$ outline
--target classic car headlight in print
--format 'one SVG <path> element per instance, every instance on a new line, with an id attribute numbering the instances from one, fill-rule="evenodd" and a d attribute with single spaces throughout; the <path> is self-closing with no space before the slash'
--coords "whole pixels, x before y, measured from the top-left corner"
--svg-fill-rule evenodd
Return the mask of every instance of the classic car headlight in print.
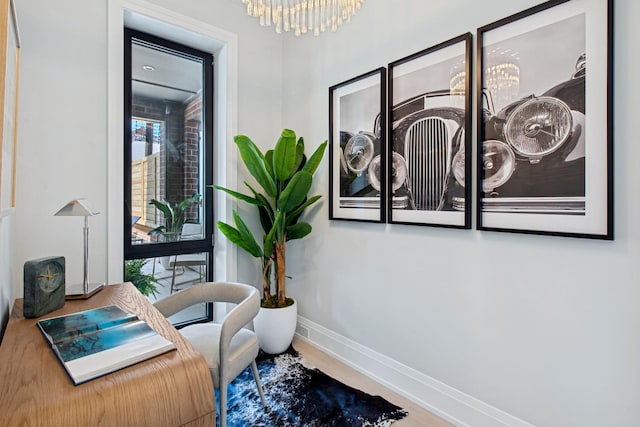
<path id="1" fill-rule="evenodd" d="M 543 157 L 557 150 L 570 136 L 573 124 L 571 112 L 566 104 L 557 98 L 549 97 L 540 97 L 528 101 L 518 106 L 510 115 L 505 125 L 504 136 L 509 143 L 518 154 L 529 158 L 531 163 L 537 163 Z"/>
<path id="2" fill-rule="evenodd" d="M 379 146 L 378 139 L 373 133 L 361 131 L 357 133 L 340 131 L 341 147 L 340 153 L 341 169 L 340 197 L 339 201 L 340 207 L 351 208 L 365 208 L 378 209 L 380 197 L 380 156 L 376 151 L 376 147 Z"/>
<path id="3" fill-rule="evenodd" d="M 374 136 L 360 132 L 359 134 L 351 136 L 344 147 L 344 155 L 347 166 L 349 170 L 358 175 L 367 169 L 374 155 Z"/>
<path id="4" fill-rule="evenodd" d="M 391 170 L 389 171 L 391 180 L 391 186 L 390 190 L 392 194 L 391 203 L 393 209 L 404 209 L 408 207 L 409 203 L 409 199 L 408 195 L 398 194 L 398 191 L 406 185 L 408 176 L 408 169 L 406 161 L 400 154 L 393 152 L 392 155 Z"/>
<path id="5" fill-rule="evenodd" d="M 393 154 L 391 172 L 391 190 L 394 194 L 398 190 L 405 184 L 408 174 L 408 170 L 406 162 L 404 158 L 399 154 L 394 152 Z"/>
<path id="6" fill-rule="evenodd" d="M 377 191 L 381 191 L 381 166 L 382 168 L 381 160 L 381 156 L 377 155 L 370 163 L 368 168 L 367 177 L 369 182 L 373 188 Z"/>
<path id="7" fill-rule="evenodd" d="M 485 140 L 482 144 L 483 192 L 483 210 L 491 212 L 585 214 L 585 196 L 584 95 L 586 68 L 584 54 L 577 61 L 576 70 L 567 81 L 560 83 L 539 96 L 532 95 L 508 105 L 496 114 L 485 110 Z M 492 95 L 488 94 L 484 97 L 490 101 Z"/>
<path id="8" fill-rule="evenodd" d="M 483 148 L 482 168 L 484 172 L 483 191 L 486 193 L 490 192 L 506 183 L 511 177 L 515 169 L 516 162 L 514 153 L 506 143 L 496 140 L 484 141 Z"/>
<path id="9" fill-rule="evenodd" d="M 465 187 L 465 152 L 464 145 L 463 144 L 454 157 L 452 163 L 452 172 L 454 177 L 456 181 L 461 187 Z M 464 140 L 464 138 L 461 139 Z"/>

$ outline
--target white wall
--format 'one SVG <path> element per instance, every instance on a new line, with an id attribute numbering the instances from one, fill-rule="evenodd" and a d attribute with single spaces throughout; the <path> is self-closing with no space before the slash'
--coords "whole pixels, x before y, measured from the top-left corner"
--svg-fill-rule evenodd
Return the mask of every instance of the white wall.
<path id="1" fill-rule="evenodd" d="M 173 0 L 150 0 L 154 4 L 172 10 L 189 17 L 203 21 L 218 28 L 237 34 L 238 38 L 238 92 L 237 133 L 249 135 L 257 145 L 270 145 L 280 134 L 282 127 L 282 111 L 283 107 L 282 88 L 284 74 L 282 69 L 283 43 L 282 38 L 273 32 L 260 27 L 257 20 L 247 17 L 245 7 L 240 0 L 209 1 L 193 0 L 183 0 L 178 3 Z M 246 256 L 240 256 L 238 260 L 236 280 L 253 283 L 259 283 L 259 271 L 255 260 Z M 237 186 L 251 177 L 241 165 L 238 169 Z M 241 205 L 236 207 L 244 217 L 251 216 L 252 207 Z M 228 140 L 228 149 L 235 154 L 236 146 Z M 218 240 L 225 238 L 218 233 Z M 256 220 L 256 230 L 260 229 Z"/>
<path id="2" fill-rule="evenodd" d="M 314 232 L 307 240 L 294 242 L 296 250 L 289 250 L 289 292 L 300 301 L 300 315 L 337 333 L 537 426 L 570 426 L 638 425 L 640 408 L 640 224 L 638 220 L 640 169 L 636 166 L 640 153 L 634 125 L 640 84 L 636 76 L 640 64 L 637 47 L 640 4 L 631 0 L 617 0 L 615 15 L 615 228 L 615 242 L 397 225 L 361 224 L 328 220 L 328 201 L 313 217 Z M 328 87 L 433 45 L 539 3 L 525 0 L 445 1 L 406 0 L 399 2 L 368 0 L 349 25 L 317 38 L 285 38 L 284 122 L 300 131 L 309 143 L 317 144 L 328 137 Z M 328 197 L 326 173 L 315 183 L 316 190 Z"/>
<path id="3" fill-rule="evenodd" d="M 82 282 L 82 218 L 53 217 L 54 213 L 72 198 L 87 197 L 101 214 L 89 219 L 90 235 L 89 249 L 90 280 L 115 282 L 122 277 L 107 277 L 107 233 L 122 234 L 120 230 L 108 230 L 107 184 L 110 172 L 107 162 L 107 144 L 122 144 L 117 137 L 107 141 L 107 2 L 102 0 L 66 0 L 55 4 L 47 1 L 18 2 L 18 13 L 23 37 L 20 118 L 20 134 L 18 156 L 18 197 L 14 226 L 21 236 L 13 247 L 14 256 L 12 277 L 14 296 L 22 296 L 21 267 L 25 260 L 48 255 L 64 255 L 67 259 L 67 283 Z M 183 15 L 238 34 L 238 42 L 242 49 L 238 56 L 238 111 L 229 113 L 235 115 L 238 132 L 255 135 L 266 134 L 276 135 L 281 126 L 281 66 L 282 40 L 274 34 L 265 37 L 260 28 L 246 18 L 243 6 L 232 0 L 214 2 L 184 1 L 179 4 L 169 1 L 152 2 Z"/>
<path id="4" fill-rule="evenodd" d="M 634 141 L 635 98 L 640 84 L 634 77 L 640 66 L 636 46 L 640 5 L 632 0 L 616 0 L 615 129 L 616 240 L 612 242 L 393 225 L 359 224 L 327 220 L 327 176 L 320 173 L 315 186 L 326 202 L 309 215 L 315 230 L 311 237 L 293 243 L 289 252 L 289 292 L 299 300 L 301 315 L 339 334 L 533 424 L 544 426 L 635 425 L 640 417 L 640 280 L 640 224 L 637 220 L 640 147 Z M 23 40 L 17 210 L 12 218 L 0 220 L 0 248 L 11 247 L 11 266 L 1 263 L 0 294 L 9 299 L 22 296 L 22 265 L 26 259 L 55 254 L 67 256 L 69 281 L 82 280 L 82 219 L 52 217 L 56 210 L 73 197 L 86 196 L 102 212 L 107 212 L 107 144 L 120 141 L 107 141 L 107 8 L 105 0 L 17 1 Z M 284 125 L 304 136 L 310 150 L 328 137 L 328 87 L 399 58 L 538 3 L 525 0 L 486 0 L 480 7 L 472 0 L 397 1 L 367 0 L 352 22 L 337 32 L 296 39 L 286 34 L 284 41 L 245 16 L 239 0 L 153 0 L 155 4 L 239 34 L 238 132 L 249 134 L 264 146 L 271 145 Z M 91 277 L 107 281 L 107 232 L 107 217 L 103 214 L 90 219 Z M 239 279 L 256 280 L 251 261 L 242 257 Z M 1 300 L 0 314 L 7 314 L 8 304 Z"/>
<path id="5" fill-rule="evenodd" d="M 84 196 L 90 199 L 97 210 L 105 211 L 106 171 L 106 83 L 105 79 L 106 61 L 106 37 L 104 33 L 106 4 L 102 2 L 67 1 L 54 5 L 47 2 L 21 2 L 16 3 L 22 39 L 19 121 L 17 160 L 17 205 L 12 217 L 3 219 L 0 233 L 3 249 L 9 241 L 11 266 L 7 269 L 2 262 L 2 295 L 22 296 L 22 266 L 26 260 L 51 255 L 64 255 L 67 259 L 68 281 L 82 283 L 82 218 L 53 218 L 54 213 L 71 199 Z M 104 280 L 106 268 L 106 253 L 99 245 L 106 235 L 105 217 L 90 218 L 90 242 L 92 261 L 91 277 Z M 7 306 L 4 300 L 0 309 L 3 315 L 12 305 L 13 297 Z"/>

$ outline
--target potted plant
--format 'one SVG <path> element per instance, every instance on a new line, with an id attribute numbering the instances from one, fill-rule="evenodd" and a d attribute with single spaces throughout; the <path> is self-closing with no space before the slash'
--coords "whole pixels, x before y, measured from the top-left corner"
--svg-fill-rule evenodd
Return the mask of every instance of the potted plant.
<path id="1" fill-rule="evenodd" d="M 161 200 L 151 199 L 149 204 L 154 206 L 161 211 L 164 217 L 165 224 L 156 227 L 148 232 L 149 235 L 162 235 L 166 241 L 174 241 L 179 239 L 182 227 L 186 221 L 185 212 L 192 205 L 199 202 L 201 198 L 201 194 L 196 193 L 181 202 L 172 203 L 165 199 Z"/>
<path id="2" fill-rule="evenodd" d="M 245 181 L 250 194 L 245 194 L 220 186 L 213 186 L 234 197 L 257 207 L 263 233 L 260 244 L 245 222 L 235 210 L 233 212 L 234 226 L 220 221 L 215 224 L 228 239 L 261 261 L 262 281 L 263 290 L 261 304 L 262 309 L 255 322 L 262 349 L 269 353 L 278 353 L 287 349 L 294 335 L 297 316 L 297 309 L 294 300 L 286 296 L 286 243 L 291 240 L 304 238 L 312 231 L 311 225 L 300 220 L 306 208 L 318 201 L 321 196 L 307 197 L 312 185 L 313 175 L 320 163 L 327 145 L 327 141 L 323 142 L 307 160 L 304 151 L 304 142 L 302 137 L 298 138 L 293 130 L 284 129 L 274 148 L 262 153 L 249 137 L 240 134 L 234 138 L 243 162 L 262 190 L 258 191 Z M 277 316 L 276 322 L 286 321 L 287 325 L 266 326 L 262 327 L 262 319 L 268 315 Z M 270 309 L 279 309 L 292 306 L 288 311 L 294 314 L 277 313 Z M 266 342 L 268 335 L 280 342 L 272 346 Z M 272 337 L 279 332 L 283 332 L 283 337 Z"/>

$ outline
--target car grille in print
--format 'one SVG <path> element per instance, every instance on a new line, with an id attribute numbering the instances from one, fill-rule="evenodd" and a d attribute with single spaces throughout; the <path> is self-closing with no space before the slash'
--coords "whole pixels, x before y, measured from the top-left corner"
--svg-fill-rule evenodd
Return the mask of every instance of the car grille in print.
<path id="1" fill-rule="evenodd" d="M 420 210 L 438 210 L 442 203 L 446 190 L 449 166 L 448 162 L 450 139 L 445 121 L 437 117 L 431 117 L 416 121 L 410 126 L 406 134 L 405 145 L 405 152 L 407 168 L 410 172 L 407 185 L 413 196 L 414 208 Z"/>

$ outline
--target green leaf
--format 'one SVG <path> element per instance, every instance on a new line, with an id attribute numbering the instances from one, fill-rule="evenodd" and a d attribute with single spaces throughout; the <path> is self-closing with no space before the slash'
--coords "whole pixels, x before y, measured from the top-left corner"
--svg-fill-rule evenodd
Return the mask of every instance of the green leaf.
<path id="1" fill-rule="evenodd" d="M 274 220 L 272 227 L 267 234 L 265 234 L 263 242 L 264 252 L 265 257 L 272 255 L 274 250 L 274 245 L 275 235 L 279 224 L 281 220 L 282 216 L 281 212 L 278 212 Z"/>
<path id="2" fill-rule="evenodd" d="M 270 202 L 266 198 L 265 196 L 259 193 L 252 188 L 249 184 L 245 182 L 245 185 L 251 190 L 255 197 L 256 203 L 258 209 L 260 222 L 263 229 L 266 234 L 271 228 L 274 220 L 274 212 Z"/>
<path id="3" fill-rule="evenodd" d="M 237 211 L 233 210 L 233 215 L 234 221 L 239 232 L 243 240 L 251 250 L 248 252 L 255 256 L 262 256 L 261 249 L 256 239 L 253 234 L 244 222 L 240 216 Z M 259 255 L 254 255 L 257 253 Z"/>
<path id="4" fill-rule="evenodd" d="M 188 207 L 200 201 L 201 195 L 197 193 L 194 193 L 193 195 L 177 204 L 176 207 L 176 211 L 184 212 Z"/>
<path id="5" fill-rule="evenodd" d="M 217 221 L 216 224 L 217 228 L 233 243 L 237 245 L 244 250 L 250 254 L 255 257 L 262 257 L 262 251 L 257 242 L 249 242 L 245 241 L 240 231 L 233 227 L 221 221 Z M 255 243 L 255 245 L 251 244 Z"/>
<path id="6" fill-rule="evenodd" d="M 241 193 L 231 190 L 227 188 L 216 185 L 212 186 L 219 190 L 223 191 L 232 196 L 236 198 L 256 206 L 257 205 L 261 203 L 256 199 Z"/>
<path id="7" fill-rule="evenodd" d="M 173 216 L 173 210 L 170 204 L 166 200 L 160 201 L 159 201 L 155 199 L 151 199 L 150 204 L 154 206 L 159 210 L 162 212 L 166 219 Z"/>
<path id="8" fill-rule="evenodd" d="M 303 165 L 303 160 L 305 159 L 304 150 L 304 141 L 302 136 L 298 140 L 296 147 L 296 159 L 294 167 L 294 171 L 299 171 L 301 168 L 302 163 Z"/>
<path id="9" fill-rule="evenodd" d="M 311 205 L 321 198 L 321 195 L 317 195 L 312 197 L 307 200 L 302 204 L 295 209 L 294 211 L 290 212 L 287 218 L 287 224 L 290 224 L 295 223 L 295 219 L 303 212 L 305 208 Z M 290 221 L 291 218 L 291 223 Z"/>
<path id="10" fill-rule="evenodd" d="M 267 151 L 266 151 L 264 156 L 265 158 L 265 164 L 269 173 L 275 182 L 275 176 L 273 168 L 273 161 L 274 151 L 275 150 L 271 149 Z"/>
<path id="11" fill-rule="evenodd" d="M 162 225 L 163 226 L 159 226 L 149 231 L 147 234 L 151 236 L 153 235 L 160 234 L 164 233 L 166 231 L 166 227 Z"/>
<path id="12" fill-rule="evenodd" d="M 244 183 L 254 195 L 256 203 L 252 203 L 259 206 L 263 206 L 268 209 L 272 211 L 271 205 L 266 197 L 262 194 L 256 191 L 251 185 L 246 182 L 244 182 Z"/>
<path id="13" fill-rule="evenodd" d="M 243 135 L 237 135 L 234 139 L 244 163 L 250 173 L 269 196 L 275 197 L 277 193 L 274 180 L 266 166 L 264 157 L 256 145 L 247 137 Z"/>
<path id="14" fill-rule="evenodd" d="M 281 194 L 277 204 L 278 210 L 287 213 L 293 210 L 299 205 L 300 205 L 307 196 L 312 184 L 312 177 L 310 173 L 303 171 L 299 171 L 293 176 Z"/>
<path id="15" fill-rule="evenodd" d="M 262 206 L 259 206 L 258 209 L 260 223 L 264 232 L 267 233 L 270 231 L 273 225 L 273 219 L 274 221 L 273 213 L 269 211 Z"/>
<path id="16" fill-rule="evenodd" d="M 287 241 L 296 239 L 300 239 L 306 236 L 311 233 L 312 229 L 310 224 L 303 222 L 301 222 L 296 224 L 286 227 L 286 239 Z"/>
<path id="17" fill-rule="evenodd" d="M 313 175 L 317 168 L 321 162 L 327 145 L 327 141 L 324 141 L 316 150 L 308 160 L 303 168 L 303 170 L 308 172 Z"/>
<path id="18" fill-rule="evenodd" d="M 281 181 L 284 181 L 290 178 L 295 171 L 294 167 L 296 164 L 297 153 L 296 136 L 294 131 L 288 129 L 284 129 L 276 144 L 273 156 L 273 168 L 276 178 Z"/>

